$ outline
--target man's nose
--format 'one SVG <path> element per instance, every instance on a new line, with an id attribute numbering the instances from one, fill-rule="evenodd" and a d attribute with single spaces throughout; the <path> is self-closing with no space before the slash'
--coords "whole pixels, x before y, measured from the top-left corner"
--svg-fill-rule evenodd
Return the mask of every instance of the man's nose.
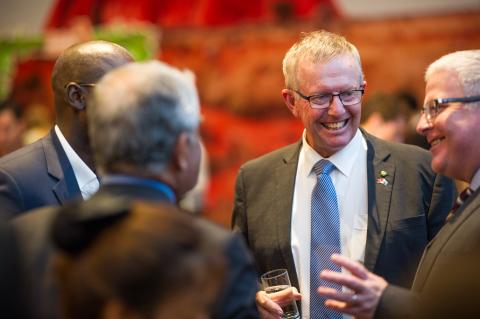
<path id="1" fill-rule="evenodd" d="M 427 115 L 424 113 L 423 112 L 420 116 L 419 120 L 416 127 L 416 131 L 417 133 L 422 135 L 426 135 L 426 133 L 425 133 L 427 130 L 432 128 L 432 124 L 430 120 L 427 119 Z"/>
<path id="2" fill-rule="evenodd" d="M 342 114 L 345 112 L 345 108 L 343 104 L 338 95 L 334 95 L 336 96 L 332 96 L 332 99 L 330 104 L 328 108 L 328 113 L 329 115 Z"/>

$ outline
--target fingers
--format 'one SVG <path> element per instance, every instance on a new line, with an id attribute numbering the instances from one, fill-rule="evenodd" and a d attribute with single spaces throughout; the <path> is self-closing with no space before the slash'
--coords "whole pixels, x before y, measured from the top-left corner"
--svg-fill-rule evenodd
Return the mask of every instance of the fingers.
<path id="1" fill-rule="evenodd" d="M 292 289 L 292 293 L 294 300 L 299 301 L 297 300 L 301 300 L 301 295 L 298 291 L 297 288 L 293 287 L 290 289 Z"/>
<path id="2" fill-rule="evenodd" d="M 361 302 L 360 297 L 361 296 L 351 293 L 350 293 L 339 291 L 333 288 L 322 286 L 317 289 L 318 293 L 322 296 L 329 299 L 334 299 L 342 302 L 351 304 L 352 305 L 357 304 Z"/>
<path id="3" fill-rule="evenodd" d="M 323 270 L 320 274 L 320 278 L 337 284 L 348 288 L 354 291 L 359 292 L 363 291 L 365 288 L 364 284 L 362 280 L 350 274 L 336 272 L 329 270 Z"/>
<path id="4" fill-rule="evenodd" d="M 330 309 L 350 315 L 357 316 L 362 313 L 360 309 L 361 308 L 359 308 L 355 306 L 350 306 L 349 304 L 342 302 L 334 300 L 328 300 L 325 302 L 325 306 Z"/>
<path id="5" fill-rule="evenodd" d="M 331 259 L 334 263 L 344 268 L 354 275 L 364 280 L 368 278 L 369 272 L 361 263 L 354 261 L 351 260 L 341 255 L 337 254 L 332 254 Z"/>
<path id="6" fill-rule="evenodd" d="M 262 318 L 269 319 L 274 319 L 276 318 L 281 319 L 283 314 L 283 312 L 280 306 L 269 297 L 265 291 L 259 291 L 256 295 L 256 299 L 257 307 L 262 315 Z"/>
<path id="7" fill-rule="evenodd" d="M 260 318 L 263 319 L 282 319 L 282 315 L 274 314 L 271 313 L 262 308 L 259 307 L 258 310 L 259 310 Z"/>

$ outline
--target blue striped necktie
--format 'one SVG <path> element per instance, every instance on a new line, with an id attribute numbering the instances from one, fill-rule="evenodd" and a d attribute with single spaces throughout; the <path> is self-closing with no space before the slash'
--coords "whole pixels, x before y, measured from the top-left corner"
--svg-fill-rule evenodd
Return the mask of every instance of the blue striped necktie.
<path id="1" fill-rule="evenodd" d="M 328 269 L 339 272 L 341 271 L 340 267 L 331 262 L 330 257 L 333 253 L 340 253 L 340 226 L 339 213 L 336 192 L 331 178 L 329 174 L 334 169 L 334 165 L 330 161 L 322 159 L 314 165 L 313 170 L 317 177 L 317 182 L 312 192 L 311 201 L 311 239 L 310 262 L 310 319 L 323 319 L 327 318 L 342 319 L 342 314 L 328 309 L 324 306 L 325 298 L 319 296 L 316 291 L 319 286 L 325 286 L 341 290 L 341 286 L 322 280 L 319 277 L 321 270 Z"/>

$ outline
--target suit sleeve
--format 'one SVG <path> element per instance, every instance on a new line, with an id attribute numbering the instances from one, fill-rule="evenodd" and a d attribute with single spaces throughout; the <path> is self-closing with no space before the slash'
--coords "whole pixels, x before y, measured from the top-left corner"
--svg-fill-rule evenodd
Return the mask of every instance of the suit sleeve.
<path id="1" fill-rule="evenodd" d="M 7 172 L 3 169 L 0 169 L 0 217 L 12 218 L 19 213 L 24 211 L 24 204 L 21 194 L 20 190 L 14 178 Z"/>
<path id="2" fill-rule="evenodd" d="M 258 291 L 257 276 L 252 257 L 243 240 L 239 235 L 234 235 L 226 247 L 226 254 L 228 262 L 229 271 L 227 280 L 223 289 L 222 299 L 217 303 L 220 307 L 215 310 L 213 319 L 236 319 L 259 318 L 255 300 L 256 292 Z"/>
<path id="3" fill-rule="evenodd" d="M 405 319 L 410 318 L 413 316 L 419 300 L 419 295 L 415 293 L 410 290 L 393 285 L 388 285 L 384 291 L 382 295 L 376 310 L 374 317 L 376 319 L 388 318 L 391 319 Z"/>
<path id="4" fill-rule="evenodd" d="M 452 207 L 456 197 L 456 188 L 453 180 L 449 179 L 444 176 L 437 174 L 435 178 L 432 194 L 430 205 L 428 213 L 428 232 L 429 230 L 428 237 L 429 240 L 433 239 L 438 232 L 445 223 L 445 220 L 448 214 Z"/>
<path id="5" fill-rule="evenodd" d="M 232 228 L 234 232 L 242 235 L 248 244 L 248 230 L 247 226 L 246 205 L 245 189 L 243 173 L 243 168 L 240 168 L 239 172 L 237 176 L 235 187 L 235 193 L 234 206 L 232 218 Z"/>

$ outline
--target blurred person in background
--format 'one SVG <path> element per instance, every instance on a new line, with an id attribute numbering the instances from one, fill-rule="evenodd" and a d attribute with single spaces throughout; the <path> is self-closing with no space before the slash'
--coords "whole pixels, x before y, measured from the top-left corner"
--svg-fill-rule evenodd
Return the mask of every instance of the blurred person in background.
<path id="1" fill-rule="evenodd" d="M 96 175 L 87 135 L 86 112 L 88 108 L 88 96 L 99 79 L 107 72 L 121 65 L 134 60 L 126 49 L 116 44 L 104 41 L 92 41 L 74 45 L 66 49 L 57 59 L 52 72 L 52 87 L 54 95 L 56 118 L 55 125 L 46 136 L 35 142 L 5 156 L 0 159 L 0 208 L 4 213 L 13 217 L 27 210 L 48 205 L 59 205 L 76 198 L 88 198 L 98 189 L 99 183 Z"/>
<path id="2" fill-rule="evenodd" d="M 0 157 L 12 152 L 13 151 L 22 147 L 24 135 L 26 131 L 26 124 L 24 118 L 24 112 L 22 107 L 12 100 L 5 100 L 0 103 Z"/>
<path id="3" fill-rule="evenodd" d="M 405 142 L 407 144 L 415 145 L 427 150 L 430 148 L 430 147 L 425 137 L 416 131 L 416 126 L 420 118 L 420 105 L 416 97 L 413 93 L 408 90 L 400 90 L 395 93 L 398 98 L 403 100 L 410 108 L 410 116 L 407 127 Z"/>
<path id="4" fill-rule="evenodd" d="M 200 219 L 192 218 L 172 204 L 133 202 L 118 198 L 107 202 L 95 200 L 68 205 L 58 211 L 53 224 L 52 231 L 53 241 L 57 249 L 54 260 L 54 270 L 60 293 L 60 302 L 63 318 L 76 319 L 209 319 L 212 306 L 215 302 L 226 273 L 226 264 L 221 246 L 211 228 Z"/>
<path id="5" fill-rule="evenodd" d="M 393 94 L 374 94 L 362 105 L 361 120 L 361 127 L 370 134 L 387 141 L 397 142 L 401 143 L 405 142 L 407 131 L 407 127 L 411 112 L 409 107 L 404 100 Z"/>

